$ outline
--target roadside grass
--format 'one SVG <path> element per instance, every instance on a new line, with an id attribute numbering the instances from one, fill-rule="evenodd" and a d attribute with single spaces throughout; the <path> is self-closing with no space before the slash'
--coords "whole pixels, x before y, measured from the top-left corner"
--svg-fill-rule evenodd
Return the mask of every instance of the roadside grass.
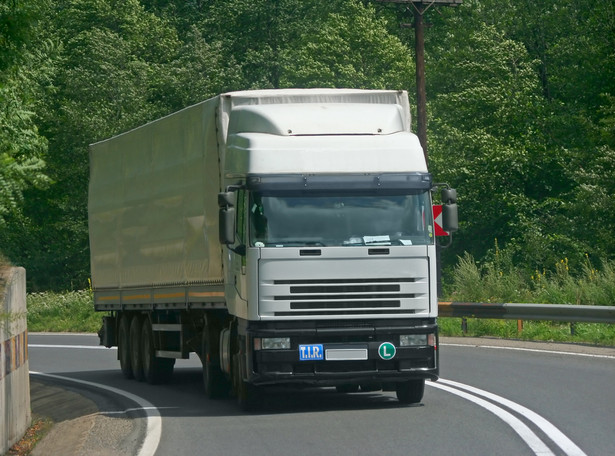
<path id="1" fill-rule="evenodd" d="M 615 262 L 603 261 L 600 268 L 593 265 L 587 256 L 579 271 L 571 271 L 567 258 L 562 259 L 549 270 L 545 269 L 527 272 L 514 267 L 512 259 L 507 253 L 499 250 L 496 241 L 495 252 L 491 261 L 479 265 L 469 253 L 460 257 L 452 275 L 447 301 L 507 303 L 572 304 L 578 305 L 615 306 Z M 520 332 L 516 320 L 499 320 L 467 318 L 464 332 L 461 318 L 439 318 L 440 334 L 446 336 L 467 336 L 478 337 L 485 336 L 531 340 L 583 343 L 610 346 L 615 346 L 615 324 L 581 323 L 567 323 L 544 321 L 524 321 Z"/>
<path id="2" fill-rule="evenodd" d="M 571 334 L 571 324 L 567 323 L 544 321 L 523 321 L 522 330 L 518 331 L 517 320 L 499 320 L 466 318 L 466 331 L 464 332 L 461 318 L 439 318 L 439 330 L 441 336 L 458 337 L 490 337 L 534 341 L 542 341 L 589 344 L 603 346 L 615 346 L 615 325 L 611 324 L 585 323 L 573 323 L 574 334 Z"/>
<path id="3" fill-rule="evenodd" d="M 31 293 L 27 295 L 27 319 L 29 332 L 78 332 L 95 333 L 100 329 L 102 314 L 94 311 L 92 294 L 88 289 L 79 291 L 71 291 L 63 293 L 47 292 Z"/>

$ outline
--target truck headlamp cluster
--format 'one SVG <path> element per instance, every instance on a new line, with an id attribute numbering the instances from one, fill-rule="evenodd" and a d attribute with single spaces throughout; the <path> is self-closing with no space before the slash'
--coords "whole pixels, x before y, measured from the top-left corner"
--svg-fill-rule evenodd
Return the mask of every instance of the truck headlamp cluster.
<path id="1" fill-rule="evenodd" d="M 290 338 L 254 338 L 254 350 L 286 350 L 291 348 Z"/>
<path id="2" fill-rule="evenodd" d="M 405 335 L 400 335 L 400 346 L 435 346 L 435 338 L 434 334 L 409 334 Z"/>

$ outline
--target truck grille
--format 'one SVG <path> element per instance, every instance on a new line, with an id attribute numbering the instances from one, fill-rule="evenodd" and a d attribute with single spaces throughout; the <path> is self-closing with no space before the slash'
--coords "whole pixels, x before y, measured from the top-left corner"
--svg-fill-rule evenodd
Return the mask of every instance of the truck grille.
<path id="1" fill-rule="evenodd" d="M 289 262 L 272 260 L 261 263 L 259 287 L 259 312 L 262 317 L 338 317 L 343 316 L 356 317 L 360 316 L 413 315 L 420 313 L 429 314 L 428 259 L 388 258 L 386 262 L 381 261 L 372 268 L 380 274 L 367 275 L 364 268 L 368 263 L 344 261 L 332 268 L 330 261 Z M 331 277 L 331 272 L 341 272 L 352 277 Z M 405 270 L 408 274 L 399 274 Z M 414 264 L 411 269 L 407 264 Z"/>

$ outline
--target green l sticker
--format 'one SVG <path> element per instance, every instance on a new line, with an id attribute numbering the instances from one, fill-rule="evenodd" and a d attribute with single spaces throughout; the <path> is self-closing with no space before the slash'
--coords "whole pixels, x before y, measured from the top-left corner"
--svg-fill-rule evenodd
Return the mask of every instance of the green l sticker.
<path id="1" fill-rule="evenodd" d="M 379 347 L 378 352 L 380 357 L 384 360 L 388 360 L 393 359 L 396 353 L 396 349 L 394 345 L 392 343 L 388 342 L 383 342 Z"/>

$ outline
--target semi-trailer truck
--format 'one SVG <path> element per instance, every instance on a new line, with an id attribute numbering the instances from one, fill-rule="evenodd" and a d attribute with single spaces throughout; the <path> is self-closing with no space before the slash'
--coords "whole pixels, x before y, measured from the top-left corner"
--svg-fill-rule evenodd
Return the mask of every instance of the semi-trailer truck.
<path id="1" fill-rule="evenodd" d="M 92 284 L 95 311 L 106 312 L 100 334 L 102 346 L 116 347 L 123 376 L 153 383 L 168 381 L 176 361 L 196 352 L 202 362 L 204 390 L 210 399 L 234 394 L 242 408 L 254 408 L 267 385 L 332 386 L 343 392 L 377 390 L 395 391 L 400 403 L 421 402 L 426 379 L 438 380 L 437 272 L 432 193 L 436 189 L 417 136 L 411 133 L 410 110 L 406 91 L 335 89 L 281 89 L 225 93 L 94 145 L 90 146 L 89 221 Z M 445 185 L 442 190 L 444 229 L 450 232 L 457 230 L 456 192 Z"/>

